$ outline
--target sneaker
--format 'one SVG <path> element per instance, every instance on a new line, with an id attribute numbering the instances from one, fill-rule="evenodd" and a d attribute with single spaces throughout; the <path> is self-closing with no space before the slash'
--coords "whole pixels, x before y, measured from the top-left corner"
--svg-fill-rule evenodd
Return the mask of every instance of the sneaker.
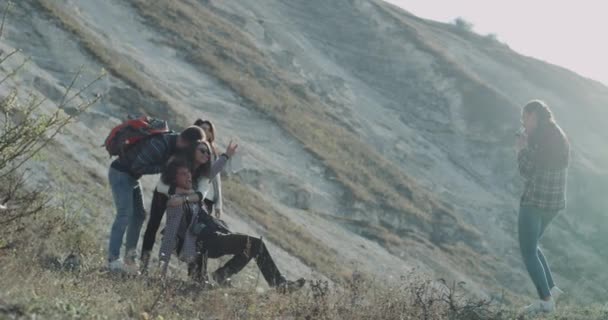
<path id="1" fill-rule="evenodd" d="M 306 281 L 305 279 L 301 278 L 295 281 L 287 280 L 282 281 L 277 287 L 277 291 L 281 293 L 292 293 L 300 289 L 305 285 Z"/>
<path id="2" fill-rule="evenodd" d="M 561 289 L 556 286 L 555 286 L 550 289 L 550 292 L 554 302 L 557 303 L 558 300 L 560 296 L 564 293 Z"/>
<path id="3" fill-rule="evenodd" d="M 547 301 L 539 300 L 534 302 L 534 303 L 523 308 L 521 313 L 531 315 L 541 313 L 551 313 L 555 311 L 555 303 L 553 299 L 549 300 L 551 301 Z"/>
<path id="4" fill-rule="evenodd" d="M 109 261 L 108 266 L 108 270 L 113 273 L 120 273 L 124 272 L 124 268 L 123 263 L 120 259 L 113 259 L 115 260 Z"/>

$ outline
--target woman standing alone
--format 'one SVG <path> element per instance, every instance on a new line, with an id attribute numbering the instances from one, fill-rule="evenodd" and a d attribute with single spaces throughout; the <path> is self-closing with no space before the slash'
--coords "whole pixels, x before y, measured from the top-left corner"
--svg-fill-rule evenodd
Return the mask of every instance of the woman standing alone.
<path id="1" fill-rule="evenodd" d="M 531 279 L 535 286 L 540 299 L 522 310 L 526 313 L 549 313 L 555 311 L 555 302 L 562 292 L 555 284 L 547 261 L 539 246 L 539 241 L 549 224 L 566 205 L 566 183 L 570 149 L 568 140 L 563 131 L 555 121 L 552 112 L 544 102 L 539 100 L 533 100 L 526 104 L 522 112 L 522 124 L 524 129 L 520 136 L 517 144 L 519 172 L 525 180 L 525 188 L 521 198 L 518 222 L 518 231 L 520 248 L 523 260 Z"/>

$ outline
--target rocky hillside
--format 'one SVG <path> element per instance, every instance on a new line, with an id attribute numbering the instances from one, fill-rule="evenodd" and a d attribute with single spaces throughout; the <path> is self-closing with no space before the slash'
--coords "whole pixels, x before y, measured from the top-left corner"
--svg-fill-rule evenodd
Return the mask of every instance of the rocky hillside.
<path id="1" fill-rule="evenodd" d="M 521 183 L 514 170 L 514 133 L 519 125 L 519 107 L 532 97 L 547 100 L 571 139 L 574 151 L 569 190 L 569 210 L 557 219 L 544 241 L 559 282 L 579 301 L 606 296 L 604 266 L 608 261 L 606 232 L 608 200 L 600 194 L 608 185 L 608 173 L 602 164 L 608 160 L 608 149 L 601 148 L 608 135 L 603 120 L 608 112 L 608 88 L 562 68 L 513 52 L 507 45 L 454 26 L 420 19 L 391 5 L 376 0 L 296 1 L 265 0 L 251 1 L 184 0 L 174 1 L 23 0 L 13 3 L 0 45 L 2 52 L 20 49 L 7 66 L 15 66 L 28 57 L 30 61 L 18 79 L 2 86 L 25 85 L 35 93 L 47 97 L 46 108 L 58 103 L 79 67 L 85 65 L 84 84 L 104 68 L 109 74 L 93 88 L 104 98 L 58 138 L 56 146 L 35 164 L 39 179 L 71 192 L 84 202 L 82 219 L 105 241 L 113 213 L 106 173 L 110 161 L 100 146 L 108 130 L 129 113 L 145 113 L 170 120 L 172 128 L 184 128 L 199 116 L 215 121 L 222 146 L 233 136 L 241 142 L 244 168 L 231 176 L 226 185 L 227 221 L 242 231 L 261 235 L 271 242 L 280 266 L 293 276 L 338 279 L 355 271 L 390 280 L 415 268 L 442 278 L 464 281 L 472 291 L 496 297 L 506 293 L 520 295 L 533 292 L 519 256 L 516 240 L 516 214 Z M 149 192 L 157 177 L 143 179 Z"/>

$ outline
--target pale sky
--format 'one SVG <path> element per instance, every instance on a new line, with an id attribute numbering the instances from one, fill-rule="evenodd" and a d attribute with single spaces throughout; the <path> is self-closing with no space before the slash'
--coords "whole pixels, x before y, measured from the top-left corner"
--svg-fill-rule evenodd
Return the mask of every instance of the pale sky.
<path id="1" fill-rule="evenodd" d="M 413 14 L 423 18 L 449 23 L 459 16 L 474 24 L 474 30 L 481 34 L 495 33 L 499 40 L 506 43 L 514 50 L 522 54 L 534 57 L 569 69 L 583 76 L 588 77 L 608 85 L 608 1 L 604 0 L 492 0 L 384 0 L 401 7 Z"/>

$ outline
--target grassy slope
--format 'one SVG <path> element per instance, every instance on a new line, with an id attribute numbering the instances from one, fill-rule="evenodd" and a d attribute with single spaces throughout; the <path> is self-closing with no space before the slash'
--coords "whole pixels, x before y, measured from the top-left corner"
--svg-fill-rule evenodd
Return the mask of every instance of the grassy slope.
<path id="1" fill-rule="evenodd" d="M 606 205 L 602 195 L 587 190 L 603 190 L 605 178 L 597 174 L 592 165 L 581 163 L 581 158 L 588 157 L 595 159 L 603 159 L 602 150 L 595 150 L 589 155 L 580 150 L 582 141 L 574 141 L 574 132 L 571 132 L 574 145 L 569 184 L 569 207 L 554 223 L 553 231 L 546 236 L 543 243 L 549 253 L 553 270 L 557 275 L 571 281 L 572 290 L 576 290 L 574 301 L 602 301 L 597 298 L 605 296 L 607 291 L 604 287 L 595 284 L 606 282 L 607 277 L 604 272 L 607 256 L 602 253 L 608 240 L 605 236 L 604 227 L 608 221 L 604 213 Z M 388 12 L 411 33 L 409 37 L 419 42 L 422 48 L 429 47 L 434 56 L 438 57 L 441 65 L 453 66 L 454 71 L 448 74 L 475 83 L 489 82 L 478 79 L 463 65 L 449 57 L 450 53 L 445 51 L 446 45 L 438 38 L 438 34 L 445 38 L 456 36 L 476 50 L 485 53 L 495 61 L 520 74 L 525 82 L 547 91 L 538 93 L 556 99 L 572 108 L 581 108 L 586 116 L 601 117 L 604 112 L 603 106 L 608 96 L 608 88 L 594 81 L 583 78 L 571 71 L 530 57 L 523 56 L 504 45 L 472 32 L 460 30 L 450 25 L 424 21 L 395 10 L 385 4 L 382 8 Z M 515 96 L 505 100 L 509 93 L 502 88 L 483 85 L 473 85 L 479 87 L 475 91 L 482 91 L 484 86 L 490 100 L 495 102 L 484 104 L 490 107 L 489 118 L 481 116 L 482 121 L 493 119 L 500 121 L 517 115 L 510 100 L 519 100 Z M 590 121 L 587 125 L 600 136 L 606 132 L 598 123 Z M 486 266 L 499 271 L 498 264 L 504 263 L 503 258 Z M 584 224 L 596 226 L 594 233 L 584 228 Z M 582 220 L 586 221 L 575 228 L 571 225 Z M 454 255 L 459 261 L 467 255 Z M 568 239 L 569 245 L 563 245 L 563 239 Z M 511 116 L 498 112 L 512 112 Z M 492 143 L 492 149 L 497 150 L 497 145 Z M 564 112 L 562 116 L 569 115 Z M 570 115 L 575 116 L 570 110 Z"/>
<path id="2" fill-rule="evenodd" d="M 168 33 L 174 46 L 182 50 L 189 60 L 204 71 L 214 75 L 230 88 L 250 102 L 251 106 L 273 119 L 326 165 L 352 196 L 348 201 L 361 201 L 369 206 L 390 212 L 400 212 L 401 225 L 414 225 L 425 233 L 430 232 L 435 210 L 439 210 L 455 218 L 456 223 L 453 227 L 473 238 L 479 237 L 475 231 L 463 224 L 395 166 L 388 162 L 352 133 L 328 120 L 324 113 L 330 106 L 325 105 L 310 91 L 297 85 L 298 81 L 274 64 L 267 56 L 256 47 L 242 31 L 198 2 L 190 1 L 153 3 L 140 0 L 132 0 L 133 5 L 150 25 Z"/>
<path id="3" fill-rule="evenodd" d="M 352 299 L 359 289 L 347 286 L 348 290 L 332 293 L 329 298 L 315 298 L 316 294 L 307 291 L 293 296 L 282 296 L 274 294 L 257 294 L 249 290 L 215 291 L 204 294 L 188 285 L 180 283 L 164 286 L 154 279 L 117 279 L 100 272 L 96 268 L 103 263 L 104 258 L 97 239 L 91 238 L 92 233 L 73 223 L 48 218 L 54 212 L 42 212 L 41 216 L 46 218 L 31 224 L 40 223 L 35 230 L 45 230 L 45 235 L 55 235 L 49 239 L 41 238 L 40 233 L 19 236 L 24 240 L 15 250 L 0 248 L 0 273 L 4 275 L 0 280 L 0 318 L 7 318 L 20 313 L 29 316 L 36 314 L 49 319 L 84 318 L 112 319 L 119 318 L 143 318 L 162 315 L 165 319 L 182 318 L 196 318 L 213 316 L 220 318 L 271 318 L 291 316 L 297 318 L 347 318 L 358 319 L 381 318 L 421 318 L 422 308 L 409 300 L 413 298 L 403 288 L 394 290 L 387 287 L 371 290 L 367 287 L 363 300 Z M 257 196 L 241 185 L 228 182 L 226 188 L 240 207 L 253 208 L 252 218 L 269 228 L 270 232 L 282 240 L 295 232 L 312 244 L 309 251 L 303 250 L 296 244 L 288 243 L 286 249 L 314 266 L 325 268 L 334 263 L 331 251 L 326 252 L 304 231 L 293 226 Z M 39 258 L 48 253 L 65 254 L 69 250 L 83 251 L 91 253 L 85 260 L 82 273 L 76 274 L 53 271 Z M 604 307 L 587 307 L 583 310 L 564 309 L 557 315 L 544 319 L 607 319 L 608 313 Z M 99 185 L 87 181 L 88 176 L 93 182 L 105 179 L 83 171 L 77 174 L 84 180 L 70 180 L 65 183 L 85 185 L 88 192 L 86 202 L 95 201 L 95 192 L 100 192 Z M 72 159 L 63 159 L 66 167 L 79 168 L 77 162 Z M 516 319 L 512 312 L 507 311 L 495 319 Z M 338 270 L 321 269 L 332 274 Z M 385 238 L 388 242 L 397 241 L 393 238 Z M 51 154 L 48 160 L 53 160 L 55 155 Z"/>
<path id="4" fill-rule="evenodd" d="M 469 130 L 473 128 L 492 131 L 503 130 L 510 122 L 506 120 L 518 117 L 518 106 L 516 101 L 512 101 L 507 95 L 478 77 L 465 66 L 457 62 L 450 55 L 431 31 L 434 27 L 434 23 L 428 23 L 418 18 L 408 15 L 388 4 L 375 5 L 379 11 L 383 12 L 395 23 L 400 26 L 400 35 L 408 42 L 413 42 L 417 48 L 430 54 L 436 59 L 438 71 L 447 78 L 455 79 L 460 92 L 463 97 L 463 106 Z M 482 38 L 471 32 L 467 32 L 466 36 L 470 38 Z M 480 43 L 479 47 L 488 47 L 487 43 Z M 446 30 L 435 30 L 434 32 L 446 33 Z"/>
<path id="5" fill-rule="evenodd" d="M 192 284 L 173 279 L 165 284 L 156 277 L 128 278 L 112 276 L 97 269 L 95 259 L 84 260 L 81 272 L 75 273 L 56 270 L 45 260 L 30 258 L 29 251 L 9 252 L 4 251 L 0 253 L 0 272 L 6 276 L 0 277 L 0 318 L 30 319 L 34 317 L 46 319 L 276 319 L 280 318 L 311 319 L 424 319 L 426 314 L 428 319 L 492 319 L 497 320 L 520 319 L 513 309 L 504 309 L 499 306 L 476 308 L 476 314 L 466 313 L 461 307 L 468 304 L 465 300 L 455 299 L 458 312 L 450 310 L 449 305 L 441 301 L 429 302 L 431 297 L 437 298 L 442 295 L 424 286 L 429 284 L 423 279 L 404 279 L 388 286 L 372 283 L 359 283 L 355 280 L 343 283 L 340 289 L 304 289 L 292 295 L 281 295 L 271 291 L 260 293 L 250 288 L 204 290 Z M 548 320 L 599 320 L 608 318 L 608 310 L 604 307 L 597 305 L 578 309 L 562 306 L 556 314 L 541 318 Z M 415 292 L 424 292 L 428 295 L 421 300 L 417 298 Z"/>
<path id="6" fill-rule="evenodd" d="M 223 185 L 226 193 L 231 196 L 232 203 L 244 210 L 244 219 L 252 219 L 267 230 L 266 234 L 268 239 L 305 263 L 315 270 L 337 280 L 350 274 L 349 270 L 340 264 L 336 259 L 337 253 L 333 250 L 329 248 L 303 228 L 295 224 L 285 216 L 281 214 L 270 204 L 263 199 L 261 195 L 249 189 L 238 181 L 232 180 L 226 180 Z"/>
<path id="7" fill-rule="evenodd" d="M 381 222 L 385 219 L 381 215 L 397 215 L 400 221 L 399 225 L 368 226 L 366 231 L 361 228 L 355 230 L 384 245 L 392 251 L 419 245 L 441 248 L 434 253 L 453 256 L 450 260 L 488 287 L 500 291 L 500 285 L 496 278 L 484 271 L 496 261 L 479 252 L 479 234 L 434 200 L 396 167 L 384 159 L 352 133 L 328 120 L 323 113 L 332 106 L 323 105 L 310 91 L 303 89 L 304 94 L 297 94 L 292 90 L 294 75 L 286 75 L 236 27 L 214 14 L 210 9 L 193 2 L 184 1 L 179 3 L 151 3 L 135 0 L 134 5 L 147 20 L 150 25 L 168 32 L 173 40 L 172 44 L 186 54 L 188 59 L 204 71 L 213 74 L 227 86 L 249 101 L 253 107 L 269 116 L 314 154 L 334 173 L 337 179 L 353 196 L 347 201 L 361 201 L 369 208 L 376 208 Z M 471 87 L 495 94 L 471 78 Z M 449 73 L 453 76 L 467 77 L 462 71 L 455 70 Z M 443 239 L 443 234 L 457 234 L 459 239 Z M 458 256 L 463 250 L 472 255 L 470 260 Z M 229 197 L 235 199 L 239 197 L 239 193 L 228 193 Z M 473 245 L 473 250 L 459 249 L 463 246 Z M 444 62 L 445 68 L 451 68 L 448 60 Z M 470 264 L 472 258 L 480 263 Z M 462 244 L 452 244 L 461 240 Z"/>
<path id="8" fill-rule="evenodd" d="M 79 41 L 83 49 L 101 64 L 114 76 L 120 79 L 143 95 L 157 101 L 168 108 L 164 110 L 155 110 L 161 114 L 151 114 L 155 112 L 148 109 L 129 110 L 131 113 L 135 111 L 173 120 L 177 123 L 188 123 L 187 119 L 181 119 L 179 112 L 172 112 L 174 109 L 169 103 L 164 95 L 158 90 L 154 84 L 148 80 L 127 60 L 102 43 L 97 37 L 81 25 L 78 21 L 63 10 L 61 5 L 54 1 L 48 0 L 35 0 L 42 12 L 44 12 L 55 20 L 61 28 L 73 34 Z M 129 108 L 142 108 L 142 106 L 129 106 Z"/>
<path id="9" fill-rule="evenodd" d="M 306 264 L 331 277 L 341 277 L 348 273 L 335 262 L 334 255 L 329 248 L 317 240 L 303 229 L 295 226 L 285 216 L 279 215 L 272 205 L 251 190 L 233 183 L 227 182 L 226 187 L 227 197 L 249 214 L 257 222 L 267 228 L 270 239 L 293 255 L 298 257 Z M 137 69 L 133 68 L 119 55 L 108 48 L 100 44 L 99 40 L 80 25 L 78 21 L 62 10 L 62 6 L 48 0 L 36 0 L 42 10 L 55 19 L 61 27 L 72 33 L 80 42 L 83 48 L 102 64 L 108 68 L 112 75 L 123 80 L 144 95 L 168 104 L 161 93 Z M 164 117 L 170 119 L 175 123 L 188 123 L 192 121 L 179 118 L 179 113 L 173 112 L 169 109 Z M 293 234 L 298 235 L 299 242 L 294 240 Z M 141 112 L 150 113 L 146 109 Z"/>
<path id="10" fill-rule="evenodd" d="M 475 230 L 463 223 L 395 167 L 350 132 L 328 120 L 324 115 L 328 106 L 324 105 L 310 91 L 298 87 L 291 77 L 278 68 L 238 29 L 200 4 L 191 1 L 154 3 L 134 0 L 134 7 L 152 24 L 172 34 L 173 45 L 187 54 L 187 58 L 206 72 L 210 72 L 240 95 L 248 100 L 253 106 L 273 119 L 310 151 L 322 160 L 352 196 L 346 201 L 360 201 L 373 208 L 380 208 L 380 214 L 394 215 L 398 211 L 399 225 L 408 225 L 407 231 L 397 228 L 383 229 L 383 238 L 407 237 L 429 239 L 433 243 L 439 245 L 434 234 L 443 233 L 440 226 L 455 230 L 467 244 L 477 244 L 480 236 Z M 227 189 L 227 196 L 252 215 L 255 221 L 267 227 L 275 242 L 307 264 L 325 273 L 331 277 L 344 275 L 345 271 L 334 267 L 331 250 L 322 244 L 314 241 L 293 242 L 285 231 L 290 224 L 289 220 L 276 213 L 271 220 L 266 212 L 277 213 L 270 204 L 264 202 L 265 210 L 249 210 L 247 206 L 258 196 L 246 188 L 236 186 Z M 108 68 L 114 76 L 124 80 L 142 93 L 160 101 L 165 101 L 162 94 L 137 70 L 129 67 L 117 53 L 99 44 L 98 40 L 56 4 L 47 0 L 37 0 L 42 9 L 55 18 L 63 28 L 73 33 L 81 42 L 84 49 Z M 443 226 L 440 222 L 446 214 L 455 223 Z M 303 230 L 293 230 L 306 239 L 315 239 Z M 175 123 L 186 123 L 185 119 L 175 119 Z M 390 245 L 396 246 L 405 244 L 392 241 Z M 442 251 L 451 254 L 449 250 Z"/>

